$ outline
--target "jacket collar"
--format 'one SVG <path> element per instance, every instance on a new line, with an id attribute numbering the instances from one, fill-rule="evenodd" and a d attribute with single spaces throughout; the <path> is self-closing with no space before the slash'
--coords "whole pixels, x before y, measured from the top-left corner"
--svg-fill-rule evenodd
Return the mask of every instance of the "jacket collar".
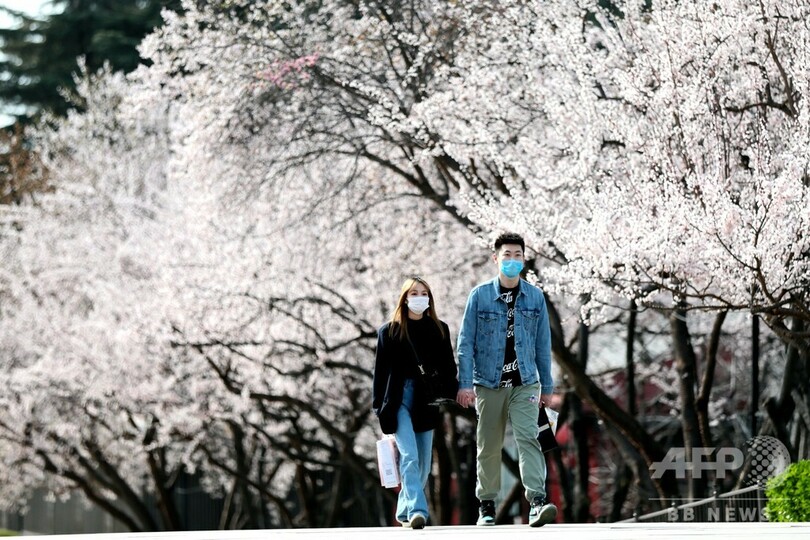
<path id="1" fill-rule="evenodd" d="M 497 301 L 500 297 L 501 293 L 500 288 L 499 276 L 496 276 L 490 283 L 491 291 L 493 295 L 493 301 Z M 519 284 L 518 297 L 525 294 L 523 289 L 525 289 L 524 284 L 528 285 L 528 283 L 520 277 Z"/>

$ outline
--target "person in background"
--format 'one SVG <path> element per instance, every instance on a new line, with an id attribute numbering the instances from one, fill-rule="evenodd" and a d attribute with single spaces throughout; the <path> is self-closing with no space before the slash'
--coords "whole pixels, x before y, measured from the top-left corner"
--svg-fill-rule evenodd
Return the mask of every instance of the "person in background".
<path id="1" fill-rule="evenodd" d="M 426 525 L 429 516 L 425 488 L 431 468 L 433 431 L 442 417 L 439 407 L 434 403 L 437 399 L 454 397 L 457 391 L 456 368 L 448 326 L 438 318 L 432 293 L 427 283 L 418 276 L 405 280 L 391 320 L 379 328 L 373 379 L 372 409 L 378 418 L 383 434 L 394 434 L 400 457 L 400 472 L 401 484 L 395 518 L 405 527 L 420 529 Z"/>
<path id="2" fill-rule="evenodd" d="M 529 525 L 537 528 L 555 520 L 558 509 L 546 501 L 546 465 L 544 456 L 537 438 L 538 428 L 539 398 L 549 404 L 552 391 L 550 329 L 545 301 L 542 291 L 519 277 L 524 265 L 525 242 L 519 235 L 508 233 L 500 236 L 495 240 L 493 259 L 498 268 L 498 275 L 493 279 L 474 288 L 468 298 L 458 338 L 459 386 L 457 401 L 463 407 L 475 405 L 478 415 L 477 434 L 477 472 L 476 495 L 480 502 L 478 525 L 495 525 L 495 499 L 500 489 L 501 456 L 507 419 L 511 422 L 518 452 L 520 477 L 525 490 L 525 497 L 530 502 Z"/>

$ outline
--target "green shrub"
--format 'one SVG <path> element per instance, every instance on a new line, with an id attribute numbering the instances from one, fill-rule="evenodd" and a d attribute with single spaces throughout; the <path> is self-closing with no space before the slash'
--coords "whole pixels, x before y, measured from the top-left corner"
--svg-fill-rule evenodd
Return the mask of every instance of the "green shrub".
<path id="1" fill-rule="evenodd" d="M 769 480 L 767 484 L 766 493 L 768 500 L 765 511 L 770 522 L 810 522 L 810 461 L 804 460 L 791 465 L 781 474 Z"/>
<path id="2" fill-rule="evenodd" d="M 5 529 L 0 528 L 0 537 L 17 536 L 18 534 L 17 532 Z"/>

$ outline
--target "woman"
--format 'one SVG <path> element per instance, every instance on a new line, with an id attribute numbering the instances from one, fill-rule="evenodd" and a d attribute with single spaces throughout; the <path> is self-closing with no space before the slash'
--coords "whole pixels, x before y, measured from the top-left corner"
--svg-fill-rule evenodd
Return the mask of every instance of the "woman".
<path id="1" fill-rule="evenodd" d="M 418 276 L 405 281 L 391 320 L 379 329 L 373 383 L 373 409 L 378 418 L 383 434 L 394 434 L 400 456 L 401 489 L 399 493 L 396 515 L 398 521 L 405 527 L 420 529 L 425 526 L 428 516 L 425 488 L 431 467 L 433 430 L 441 419 L 439 407 L 433 401 L 442 398 L 453 398 L 457 393 L 456 366 L 447 325 L 437 318 L 433 296 L 427 283 Z"/>

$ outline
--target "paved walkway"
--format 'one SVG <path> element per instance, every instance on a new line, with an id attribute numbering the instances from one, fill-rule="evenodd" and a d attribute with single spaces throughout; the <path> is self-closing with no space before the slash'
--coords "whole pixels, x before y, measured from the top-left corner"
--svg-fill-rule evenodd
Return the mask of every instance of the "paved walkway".
<path id="1" fill-rule="evenodd" d="M 554 524 L 535 529 L 524 525 L 513 525 L 489 527 L 462 526 L 430 527 L 417 531 L 400 528 L 290 529 L 240 531 L 199 531 L 176 533 L 132 533 L 81 535 L 50 535 L 47 540 L 251 540 L 354 540 L 424 538 L 432 538 L 444 540 L 503 539 L 541 538 L 547 540 L 621 540 L 652 539 L 657 540 L 719 538 L 727 540 L 810 540 L 810 523 L 779 524 L 761 523 L 655 523 L 651 524 L 629 523 L 625 524 Z"/>

